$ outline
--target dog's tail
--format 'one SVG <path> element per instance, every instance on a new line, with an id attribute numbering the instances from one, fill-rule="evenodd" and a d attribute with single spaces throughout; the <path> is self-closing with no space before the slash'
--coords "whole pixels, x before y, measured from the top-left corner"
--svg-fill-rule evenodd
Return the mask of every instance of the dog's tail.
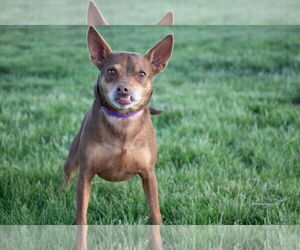
<path id="1" fill-rule="evenodd" d="M 163 111 L 155 109 L 156 108 L 149 107 L 150 113 L 152 115 L 158 115 L 163 112 Z"/>

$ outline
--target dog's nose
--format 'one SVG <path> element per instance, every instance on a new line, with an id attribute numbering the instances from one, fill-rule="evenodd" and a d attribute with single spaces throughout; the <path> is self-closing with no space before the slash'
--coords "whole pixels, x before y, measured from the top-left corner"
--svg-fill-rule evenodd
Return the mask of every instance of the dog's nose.
<path id="1" fill-rule="evenodd" d="M 119 85 L 117 88 L 117 92 L 120 94 L 128 94 L 129 90 L 129 88 L 123 85 Z"/>

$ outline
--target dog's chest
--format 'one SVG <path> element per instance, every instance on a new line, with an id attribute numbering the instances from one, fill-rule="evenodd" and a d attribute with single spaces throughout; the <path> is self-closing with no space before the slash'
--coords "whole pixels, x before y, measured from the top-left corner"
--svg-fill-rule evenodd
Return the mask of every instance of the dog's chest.
<path id="1" fill-rule="evenodd" d="M 95 157 L 93 167 L 96 173 L 101 177 L 107 180 L 112 181 L 120 181 L 125 180 L 129 178 L 133 175 L 139 172 L 144 168 L 150 166 L 153 159 L 153 154 L 149 148 L 143 140 L 137 140 L 134 142 L 122 144 L 118 144 L 102 143 L 94 147 L 93 152 Z"/>
<path id="2" fill-rule="evenodd" d="M 152 126 L 144 122 L 141 122 L 141 114 L 137 114 L 136 116 L 124 119 L 105 115 L 102 119 L 106 120 L 95 120 L 94 124 L 98 124 L 92 129 L 84 131 L 82 136 L 83 140 L 81 144 L 86 146 L 80 148 L 81 156 L 83 164 L 87 163 L 87 167 L 104 179 L 111 181 L 121 181 L 129 178 L 136 173 L 140 173 L 143 168 L 153 167 L 156 160 L 156 146 L 154 134 Z M 151 123 L 148 119 L 147 121 Z"/>

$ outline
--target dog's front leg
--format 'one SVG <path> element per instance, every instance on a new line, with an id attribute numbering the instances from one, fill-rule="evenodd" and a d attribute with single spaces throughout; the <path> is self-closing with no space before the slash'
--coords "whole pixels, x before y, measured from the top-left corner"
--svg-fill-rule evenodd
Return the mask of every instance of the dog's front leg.
<path id="1" fill-rule="evenodd" d="M 86 225 L 87 223 L 87 218 L 86 220 L 88 205 L 90 196 L 91 188 L 91 181 L 93 176 L 87 171 L 80 171 L 79 178 L 78 176 L 77 191 L 77 203 L 76 220 L 76 224 L 79 225 Z"/>
<path id="2" fill-rule="evenodd" d="M 150 209 L 150 213 L 151 221 L 152 225 L 160 225 L 162 221 L 161 216 L 159 205 L 158 194 L 158 190 L 157 181 L 155 173 L 153 169 L 145 171 L 141 174 L 143 185 L 143 187 L 147 201 L 148 205 Z"/>
<path id="3" fill-rule="evenodd" d="M 75 246 L 75 250 L 88 250 L 87 244 L 88 226 L 89 225 L 79 225 L 77 226 L 76 227 L 76 237 Z"/>

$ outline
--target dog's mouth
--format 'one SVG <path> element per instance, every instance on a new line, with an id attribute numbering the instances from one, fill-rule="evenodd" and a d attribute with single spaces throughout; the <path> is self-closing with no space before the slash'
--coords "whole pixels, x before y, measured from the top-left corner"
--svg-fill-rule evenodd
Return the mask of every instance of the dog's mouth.
<path id="1" fill-rule="evenodd" d="M 112 106 L 113 106 L 118 109 L 126 109 L 131 108 L 138 103 L 141 99 L 141 98 L 138 92 L 134 91 L 128 91 L 128 93 L 119 93 L 115 90 L 111 90 L 108 94 L 108 99 Z"/>
<path id="2" fill-rule="evenodd" d="M 127 95 L 125 96 L 119 96 L 115 98 L 115 100 L 118 104 L 122 105 L 126 106 L 124 105 L 129 105 L 133 103 L 134 101 L 134 100 L 133 96 Z"/>

